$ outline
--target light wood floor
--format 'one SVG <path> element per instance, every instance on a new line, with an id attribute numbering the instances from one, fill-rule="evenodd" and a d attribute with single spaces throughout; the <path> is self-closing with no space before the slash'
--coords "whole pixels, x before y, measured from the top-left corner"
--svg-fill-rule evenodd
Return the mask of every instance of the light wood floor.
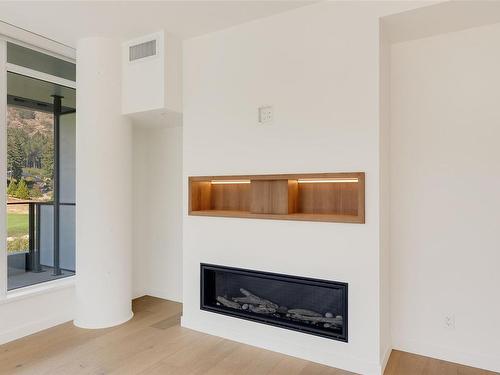
<path id="1" fill-rule="evenodd" d="M 72 375 L 87 374 L 114 374 L 118 375 L 133 374 L 163 375 L 168 374 L 183 375 L 187 374 L 214 375 L 235 374 L 268 375 L 347 375 L 352 373 L 331 368 L 186 329 L 179 326 L 181 308 L 180 304 L 147 296 L 135 300 L 133 304 L 135 315 L 132 320 L 120 326 L 102 330 L 85 330 L 74 327 L 72 323 L 67 323 L 4 345 L 0 347 L 0 374 Z M 386 375 L 488 375 L 493 373 L 401 352 L 393 352 L 386 371 Z"/>

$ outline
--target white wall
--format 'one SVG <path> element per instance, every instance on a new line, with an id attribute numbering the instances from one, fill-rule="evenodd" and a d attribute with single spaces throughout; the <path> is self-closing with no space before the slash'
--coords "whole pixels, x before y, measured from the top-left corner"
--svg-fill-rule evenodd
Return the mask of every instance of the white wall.
<path id="1" fill-rule="evenodd" d="M 500 104 L 500 24 L 488 26 L 397 44 L 392 47 L 391 70 L 391 166 L 392 333 L 395 348 L 485 368 L 500 372 L 500 272 L 500 233 L 500 147 Z M 455 315 L 455 329 L 446 329 L 444 322 L 447 315 Z"/>
<path id="2" fill-rule="evenodd" d="M 149 172 L 147 153 L 148 133 L 141 127 L 133 123 L 132 130 L 132 137 L 133 151 L 132 155 L 133 165 L 133 171 L 132 175 L 133 187 L 133 227 L 132 276 L 132 293 L 133 299 L 147 294 L 147 281 L 149 262 L 148 250 L 150 241 L 147 235 L 148 231 L 147 213 L 149 196 L 144 193 Z"/>
<path id="3" fill-rule="evenodd" d="M 387 31 L 381 22 L 380 29 L 380 46 L 379 87 L 379 127 L 380 125 L 379 136 L 380 188 L 379 196 L 380 212 L 380 261 L 379 265 L 380 279 L 380 296 L 381 300 L 380 307 L 380 359 L 384 366 L 387 364 L 392 348 L 392 344 L 390 324 L 391 320 L 390 311 L 390 198 L 390 50 L 390 44 L 387 35 Z"/>
<path id="4" fill-rule="evenodd" d="M 380 373 L 388 334 L 388 326 L 380 323 L 381 302 L 388 304 L 388 298 L 380 298 L 379 150 L 379 16 L 409 7 L 409 3 L 341 3 L 325 2 L 187 41 L 184 46 L 184 238 L 184 326 L 364 374 Z M 248 174 L 302 172 L 333 172 L 338 171 L 366 171 L 366 225 L 198 217 L 187 216 L 187 177 L 191 175 Z M 199 306 L 199 262 L 204 262 L 349 282 L 349 344 L 339 342 L 200 311 Z M 274 123 L 269 126 L 258 126 L 257 107 L 263 104 L 274 105 Z"/>
<path id="5" fill-rule="evenodd" d="M 0 299 L 0 344 L 8 342 L 34 333 L 68 321 L 72 320 L 74 316 L 74 282 L 72 278 L 70 279 L 60 280 L 55 283 L 47 283 L 42 286 L 38 285 L 31 288 L 26 288 L 22 290 L 9 293 L 9 297 L 5 299 Z"/>
<path id="6" fill-rule="evenodd" d="M 169 127 L 165 125 L 158 127 L 150 127 L 145 121 L 135 121 L 133 129 L 134 231 L 133 276 L 133 294 L 135 298 L 146 294 L 175 301 L 182 301 L 182 127 Z"/>
<path id="7" fill-rule="evenodd" d="M 180 302 L 182 298 L 182 59 L 182 43 L 180 39 L 163 31 L 156 34 L 159 39 L 159 57 L 128 63 L 128 41 L 122 49 L 123 69 L 123 110 L 133 120 L 133 278 L 132 295 L 136 298 L 145 294 Z"/>

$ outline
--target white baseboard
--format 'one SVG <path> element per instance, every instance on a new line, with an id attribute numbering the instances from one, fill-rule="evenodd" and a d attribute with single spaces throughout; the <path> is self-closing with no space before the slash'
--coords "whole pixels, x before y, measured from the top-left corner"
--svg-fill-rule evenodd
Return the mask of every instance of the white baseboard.
<path id="1" fill-rule="evenodd" d="M 162 290 L 158 290 L 149 288 L 145 291 L 144 295 L 148 295 L 150 296 L 159 298 L 175 302 L 182 303 L 182 298 L 178 296 L 168 293 Z"/>
<path id="2" fill-rule="evenodd" d="M 38 332 L 73 320 L 72 314 L 65 314 L 57 315 L 49 318 L 36 321 L 23 325 L 14 328 L 8 331 L 0 333 L 0 345 Z"/>
<path id="3" fill-rule="evenodd" d="M 458 351 L 448 348 L 442 347 L 431 342 L 425 342 L 414 340 L 406 340 L 398 342 L 394 342 L 393 349 L 407 352 L 451 362 L 495 372 L 500 372 L 500 350 L 498 356 L 491 356 L 478 353 L 467 353 Z"/>
<path id="4" fill-rule="evenodd" d="M 148 294 L 145 290 L 134 290 L 132 294 L 132 299 L 136 299 L 144 296 Z"/>
<path id="5" fill-rule="evenodd" d="M 389 346 L 386 350 L 384 354 L 383 361 L 382 359 L 381 373 L 383 374 L 387 365 L 392 351 L 392 347 Z"/>

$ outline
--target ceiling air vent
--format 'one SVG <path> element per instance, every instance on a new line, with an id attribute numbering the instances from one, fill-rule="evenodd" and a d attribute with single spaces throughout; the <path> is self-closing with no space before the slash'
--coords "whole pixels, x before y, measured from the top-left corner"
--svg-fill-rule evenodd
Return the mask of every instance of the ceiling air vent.
<path id="1" fill-rule="evenodd" d="M 141 59 L 157 55 L 157 45 L 156 47 L 157 40 L 155 39 L 149 41 L 134 45 L 129 47 L 129 62 L 135 61 Z"/>

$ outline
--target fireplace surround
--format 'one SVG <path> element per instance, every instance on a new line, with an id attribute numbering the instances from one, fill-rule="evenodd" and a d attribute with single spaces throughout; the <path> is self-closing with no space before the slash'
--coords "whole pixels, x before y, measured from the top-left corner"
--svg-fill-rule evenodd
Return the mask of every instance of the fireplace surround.
<path id="1" fill-rule="evenodd" d="M 348 342 L 348 284 L 340 282 L 271 273 L 202 263 L 200 267 L 200 308 L 203 310 L 280 327 L 341 341 Z"/>

